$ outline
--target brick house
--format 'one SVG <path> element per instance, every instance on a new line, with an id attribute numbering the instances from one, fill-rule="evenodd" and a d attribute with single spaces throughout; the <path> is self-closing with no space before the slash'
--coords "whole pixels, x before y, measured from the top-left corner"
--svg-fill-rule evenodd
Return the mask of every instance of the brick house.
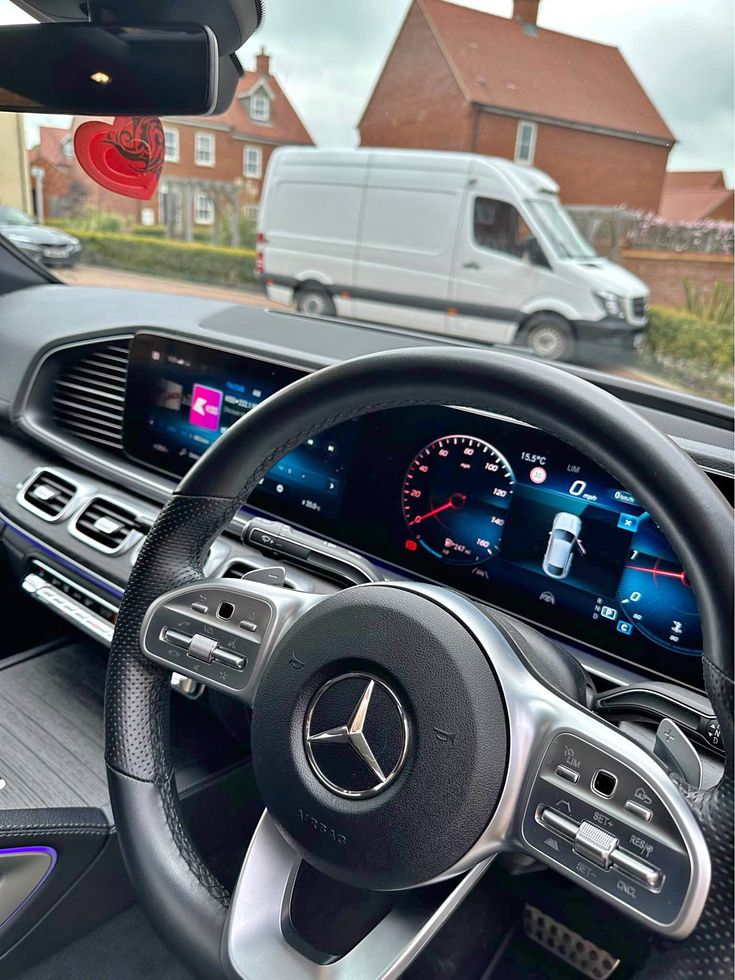
<path id="1" fill-rule="evenodd" d="M 34 213 L 39 211 L 37 194 L 40 188 L 43 196 L 42 211 L 44 219 L 62 216 L 69 205 L 72 194 L 72 171 L 74 155 L 71 130 L 57 127 L 40 126 L 39 131 L 39 142 L 27 152 L 32 184 Z M 43 170 L 43 176 L 39 183 L 39 176 L 32 174 L 35 169 Z"/>
<path id="2" fill-rule="evenodd" d="M 273 149 L 285 145 L 313 145 L 312 138 L 276 77 L 271 72 L 269 55 L 262 49 L 256 57 L 256 70 L 245 72 L 239 82 L 234 100 L 226 112 L 217 116 L 164 118 L 163 122 L 166 139 L 166 158 L 157 205 L 157 221 L 165 223 L 166 178 L 194 178 L 242 183 L 241 202 L 247 213 L 254 218 L 261 194 L 264 175 Z M 196 224 L 211 224 L 214 219 L 212 200 L 208 201 L 206 194 L 198 194 L 194 202 L 194 218 Z"/>
<path id="3" fill-rule="evenodd" d="M 653 211 L 658 210 L 669 153 L 676 140 L 617 48 L 537 27 L 539 0 L 515 0 L 512 20 L 441 0 L 413 0 L 358 125 L 361 146 L 427 148 L 474 152 L 511 159 L 546 171 L 559 183 L 563 200 L 570 204 L 621 205 Z"/>
<path id="4" fill-rule="evenodd" d="M 166 156 L 158 191 L 150 201 L 138 201 L 115 194 L 100 187 L 84 174 L 76 160 L 72 160 L 74 176 L 85 182 L 88 194 L 87 205 L 99 211 L 121 215 L 129 220 L 150 224 L 168 224 L 170 216 L 169 208 L 180 211 L 182 207 L 181 188 L 176 179 L 237 186 L 240 206 L 245 216 L 255 217 L 267 165 L 273 150 L 279 146 L 292 144 L 313 145 L 313 140 L 271 69 L 269 55 L 262 49 L 257 56 L 255 70 L 245 72 L 239 81 L 235 97 L 226 112 L 218 115 L 195 117 L 166 117 L 162 119 L 166 141 Z M 206 226 L 214 223 L 218 201 L 215 193 L 193 186 L 191 203 L 194 225 Z M 74 128 L 86 120 L 74 120 Z"/>
<path id="5" fill-rule="evenodd" d="M 734 218 L 734 191 L 726 186 L 724 175 L 721 171 L 680 171 L 666 173 L 659 212 L 662 217 L 671 222 L 691 222 L 707 220 L 732 222 Z"/>

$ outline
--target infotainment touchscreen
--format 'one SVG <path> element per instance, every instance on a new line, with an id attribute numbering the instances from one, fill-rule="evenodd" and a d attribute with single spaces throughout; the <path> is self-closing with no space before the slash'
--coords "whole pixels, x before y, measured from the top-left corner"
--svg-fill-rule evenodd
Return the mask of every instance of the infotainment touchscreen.
<path id="1" fill-rule="evenodd" d="M 125 412 L 124 449 L 130 458 L 174 476 L 183 476 L 219 435 L 269 396 L 302 376 L 296 369 L 152 334 L 139 334 L 131 345 Z M 280 461 L 252 495 L 252 502 L 266 509 L 273 509 L 277 498 L 291 510 L 327 516 L 336 513 L 341 495 L 344 448 L 328 437 L 316 437 Z"/>

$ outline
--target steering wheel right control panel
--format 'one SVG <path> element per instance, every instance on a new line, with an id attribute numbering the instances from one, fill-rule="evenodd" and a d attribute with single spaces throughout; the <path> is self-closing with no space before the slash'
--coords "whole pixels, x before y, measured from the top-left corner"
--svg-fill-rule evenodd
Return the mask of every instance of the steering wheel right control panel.
<path id="1" fill-rule="evenodd" d="M 598 890 L 661 929 L 672 925 L 679 914 L 691 883 L 692 866 L 687 847 L 672 817 L 650 782 L 605 750 L 573 734 L 559 734 L 551 742 L 536 777 L 523 818 L 522 835 L 529 848 L 549 863 L 592 889 Z"/>

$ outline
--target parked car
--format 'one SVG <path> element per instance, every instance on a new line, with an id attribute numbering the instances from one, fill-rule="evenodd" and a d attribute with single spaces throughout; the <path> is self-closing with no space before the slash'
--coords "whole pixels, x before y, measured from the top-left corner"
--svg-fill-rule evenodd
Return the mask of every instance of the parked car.
<path id="1" fill-rule="evenodd" d="M 594 253 L 560 203 L 558 184 L 543 172 L 505 160 L 470 154 L 385 149 L 338 151 L 289 147 L 275 151 L 267 172 L 260 213 L 258 269 L 270 299 L 293 304 L 305 314 L 345 316 L 487 342 L 527 346 L 545 359 L 563 360 L 614 348 L 630 349 L 639 344 L 648 321 L 649 288 L 628 271 Z"/>
<path id="2" fill-rule="evenodd" d="M 574 554 L 574 549 L 581 532 L 582 523 L 579 517 L 573 514 L 565 512 L 558 512 L 554 518 L 543 563 L 544 574 L 554 578 L 563 579 L 568 576 Z"/>
<path id="3" fill-rule="evenodd" d="M 18 208 L 0 205 L 0 233 L 8 239 L 22 251 L 45 265 L 71 268 L 78 263 L 81 251 L 81 244 L 77 238 L 58 229 L 40 224 Z"/>

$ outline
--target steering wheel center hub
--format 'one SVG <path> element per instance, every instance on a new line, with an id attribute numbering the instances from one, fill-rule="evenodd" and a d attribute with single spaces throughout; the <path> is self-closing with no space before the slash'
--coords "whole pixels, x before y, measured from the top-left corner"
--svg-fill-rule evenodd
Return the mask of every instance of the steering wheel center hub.
<path id="1" fill-rule="evenodd" d="M 443 606 L 422 595 L 382 584 L 351 588 L 316 605 L 290 629 L 274 652 L 261 680 L 254 705 L 252 739 L 255 772 L 265 803 L 289 841 L 309 862 L 331 876 L 360 887 L 383 889 L 405 888 L 430 880 L 448 870 L 468 851 L 488 824 L 500 796 L 507 766 L 508 738 L 505 706 L 493 668 L 468 629 Z"/>

